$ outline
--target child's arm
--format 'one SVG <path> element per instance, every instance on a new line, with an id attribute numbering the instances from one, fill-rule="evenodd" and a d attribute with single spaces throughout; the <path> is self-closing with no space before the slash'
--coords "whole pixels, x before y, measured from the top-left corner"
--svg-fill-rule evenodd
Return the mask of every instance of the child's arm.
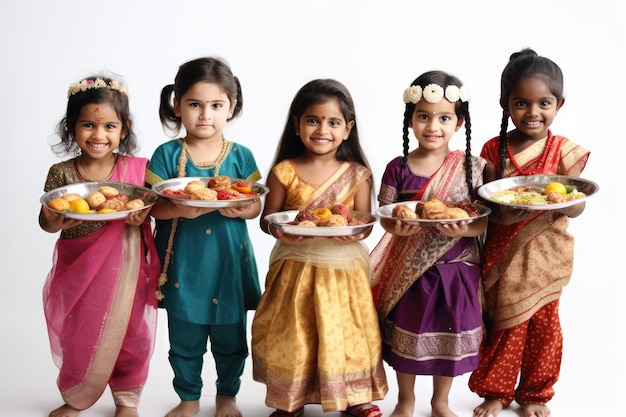
<path id="1" fill-rule="evenodd" d="M 159 198 L 153 207 L 150 213 L 155 219 L 164 220 L 180 217 L 189 219 L 193 219 L 216 210 L 215 208 L 203 208 L 187 206 L 182 204 L 177 204 L 163 198 Z"/>
<path id="2" fill-rule="evenodd" d="M 231 207 L 223 208 L 219 209 L 220 213 L 225 217 L 231 218 L 252 219 L 257 217 L 260 213 L 262 208 L 262 204 L 260 200 L 247 205 Z"/>
<path id="3" fill-rule="evenodd" d="M 82 220 L 74 219 L 67 217 L 60 213 L 54 212 L 44 205 L 42 205 L 39 216 L 39 224 L 42 230 L 51 233 L 55 233 L 61 230 L 66 229 L 73 227 L 82 223 Z"/>

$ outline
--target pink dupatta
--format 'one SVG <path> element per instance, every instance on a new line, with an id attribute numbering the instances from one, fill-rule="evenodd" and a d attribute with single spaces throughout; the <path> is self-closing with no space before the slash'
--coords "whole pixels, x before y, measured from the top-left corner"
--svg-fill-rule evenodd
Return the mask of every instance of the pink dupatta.
<path id="1" fill-rule="evenodd" d="M 156 301 L 153 296 L 160 268 L 149 222 L 139 227 L 127 226 L 125 220 L 109 221 L 106 226 L 84 237 L 58 240 L 53 255 L 53 266 L 46 280 L 43 291 L 44 308 L 53 358 L 60 371 L 57 382 L 65 402 L 74 408 L 81 410 L 89 407 L 97 401 L 106 387 L 114 368 L 129 327 L 147 326 L 152 336 L 152 343 L 147 346 L 124 346 L 139 358 L 149 358 L 152 354 L 156 322 Z M 117 173 L 111 180 L 143 185 L 147 159 L 119 156 Z M 145 375 L 135 375 L 136 380 L 145 381 L 147 374 L 147 365 L 136 371 Z M 144 313 L 138 315 L 136 303 L 141 303 Z M 147 286 L 151 289 L 140 293 L 135 290 Z"/>

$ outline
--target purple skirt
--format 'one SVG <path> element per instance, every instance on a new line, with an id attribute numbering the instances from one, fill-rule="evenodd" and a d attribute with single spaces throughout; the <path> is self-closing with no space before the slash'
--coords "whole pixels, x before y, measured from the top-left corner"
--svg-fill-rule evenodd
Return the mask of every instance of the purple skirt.
<path id="1" fill-rule="evenodd" d="M 457 376 L 474 370 L 478 363 L 478 352 L 482 337 L 482 321 L 478 290 L 480 277 L 480 267 L 462 262 L 446 263 L 446 260 L 453 260 L 474 241 L 470 238 L 464 238 L 417 280 L 402 297 L 383 323 L 383 358 L 395 371 L 415 375 Z"/>

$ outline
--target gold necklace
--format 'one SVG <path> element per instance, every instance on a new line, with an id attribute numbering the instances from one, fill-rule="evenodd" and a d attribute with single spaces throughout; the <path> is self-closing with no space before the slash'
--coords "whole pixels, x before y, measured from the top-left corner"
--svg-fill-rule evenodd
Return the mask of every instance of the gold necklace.
<path id="1" fill-rule="evenodd" d="M 186 140 L 183 140 L 182 146 L 183 148 L 182 153 L 183 151 L 192 163 L 194 165 L 200 168 L 206 168 L 216 166 L 220 164 L 224 158 L 228 151 L 230 143 L 229 141 L 223 138 L 222 141 L 222 147 L 219 154 L 214 161 L 196 162 L 193 158 L 187 144 Z"/>
<path id="2" fill-rule="evenodd" d="M 87 177 L 83 170 L 81 166 L 80 160 L 82 155 L 79 155 L 77 159 L 76 157 L 75 164 L 79 177 L 83 180 L 90 182 L 101 182 L 110 180 L 114 172 L 117 161 L 117 154 L 112 155 L 114 159 L 114 163 L 108 175 L 102 180 L 94 180 Z"/>

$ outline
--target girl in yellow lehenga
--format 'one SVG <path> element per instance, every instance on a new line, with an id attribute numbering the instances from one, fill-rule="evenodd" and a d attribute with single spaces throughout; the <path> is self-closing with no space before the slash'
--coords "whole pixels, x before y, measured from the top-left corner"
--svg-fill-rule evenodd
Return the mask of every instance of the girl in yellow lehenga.
<path id="1" fill-rule="evenodd" d="M 371 173 L 359 143 L 353 101 L 345 86 L 335 80 L 319 79 L 305 84 L 296 95 L 291 105 L 287 121 L 267 183 L 270 189 L 261 219 L 261 228 L 278 239 L 271 255 L 264 294 L 257 308 L 252 327 L 253 378 L 267 385 L 266 405 L 276 409 L 270 417 L 302 416 L 305 404 L 320 404 L 325 412 L 342 411 L 357 417 L 380 417 L 383 413 L 370 401 L 382 399 L 388 390 L 382 362 L 380 330 L 369 284 L 369 256 L 367 247 L 361 242 L 368 234 L 345 237 L 307 237 L 285 234 L 263 219 L 266 215 L 280 211 L 313 209 L 341 204 L 352 210 L 371 211 L 372 192 Z"/>

